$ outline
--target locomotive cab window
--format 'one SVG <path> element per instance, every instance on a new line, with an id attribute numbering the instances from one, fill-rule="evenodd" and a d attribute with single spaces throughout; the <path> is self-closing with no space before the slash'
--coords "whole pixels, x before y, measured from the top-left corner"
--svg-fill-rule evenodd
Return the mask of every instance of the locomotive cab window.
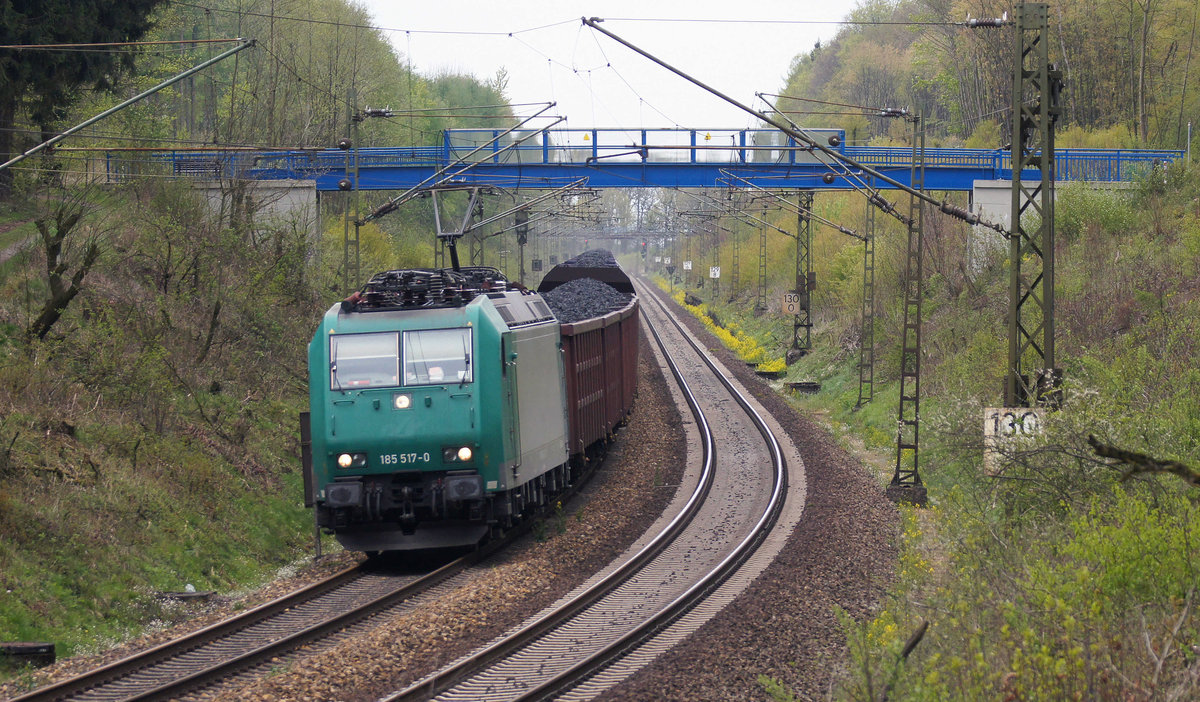
<path id="1" fill-rule="evenodd" d="M 364 334 L 334 335 L 330 337 L 330 359 L 331 389 L 336 390 L 399 386 L 399 372 L 398 334 L 394 333 L 369 333 Z"/>
<path id="2" fill-rule="evenodd" d="M 471 360 L 472 332 L 470 328 L 404 331 L 404 385 L 418 385 L 464 383 L 472 382 L 473 372 Z"/>

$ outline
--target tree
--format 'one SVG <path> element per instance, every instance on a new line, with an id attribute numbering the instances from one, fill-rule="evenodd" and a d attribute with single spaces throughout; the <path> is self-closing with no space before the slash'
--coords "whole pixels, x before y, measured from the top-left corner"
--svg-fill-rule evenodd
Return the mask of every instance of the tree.
<path id="1" fill-rule="evenodd" d="M 133 64 L 134 52 L 88 51 L 61 51 L 33 49 L 0 49 L 0 153 L 6 161 L 14 151 L 14 128 L 20 111 L 25 110 L 31 122 L 37 126 L 44 140 L 49 136 L 54 122 L 64 116 L 66 106 L 79 97 L 76 89 L 88 85 L 102 90 L 110 87 L 119 72 L 130 69 Z M 97 43 L 136 41 L 150 28 L 149 14 L 162 0 L 9 0 L 0 12 L 0 45 L 47 45 L 71 43 Z M 0 197 L 8 197 L 12 184 L 12 172 L 0 170 Z"/>
<path id="2" fill-rule="evenodd" d="M 27 337 L 44 339 L 70 303 L 80 291 L 82 282 L 99 256 L 100 248 L 96 237 L 90 237 L 84 245 L 84 250 L 71 275 L 67 273 L 70 266 L 68 239 L 86 213 L 86 206 L 83 199 L 67 197 L 60 201 L 53 211 L 35 220 L 35 225 L 41 238 L 46 258 L 47 281 L 49 293 L 41 312 L 27 330 Z"/>

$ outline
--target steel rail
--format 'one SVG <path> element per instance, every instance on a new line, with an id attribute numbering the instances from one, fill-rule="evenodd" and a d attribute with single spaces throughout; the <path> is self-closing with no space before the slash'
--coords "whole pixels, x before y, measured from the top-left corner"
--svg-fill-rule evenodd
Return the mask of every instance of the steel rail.
<path id="1" fill-rule="evenodd" d="M 661 348 L 670 370 L 695 418 L 702 440 L 703 457 L 700 478 L 692 495 L 672 520 L 654 538 L 622 565 L 577 596 L 519 630 L 391 695 L 381 698 L 380 702 L 412 702 L 433 697 L 477 671 L 523 647 L 577 614 L 606 595 L 641 569 L 669 546 L 699 511 L 713 483 L 715 472 L 715 449 L 711 429 L 704 414 L 678 366 L 644 315 L 643 320 L 652 331 Z"/>
<path id="2" fill-rule="evenodd" d="M 15 698 L 10 702 L 42 702 L 65 699 L 84 691 L 126 676 L 131 673 L 174 657 L 181 653 L 271 618 L 284 611 L 346 585 L 362 575 L 361 566 L 352 566 L 299 590 L 287 594 L 228 619 L 223 620 L 176 639 L 171 640 L 106 665 Z"/>
<path id="3" fill-rule="evenodd" d="M 121 697 L 125 701 L 169 698 L 212 683 L 311 641 L 324 637 L 350 626 L 382 610 L 400 603 L 430 589 L 494 553 L 523 531 L 515 528 L 509 535 L 483 548 L 468 554 L 364 604 L 292 632 L 271 642 L 161 684 Z M 69 699 L 113 683 L 151 667 L 163 664 L 177 657 L 269 620 L 285 612 L 352 583 L 366 573 L 361 566 L 354 566 L 296 592 L 290 593 L 242 614 L 97 669 L 16 698 L 11 702 L 46 702 Z"/>
<path id="4" fill-rule="evenodd" d="M 511 529 L 502 537 L 473 552 L 451 562 L 392 593 L 387 594 L 328 620 L 320 622 L 239 656 L 129 698 L 125 701 L 169 699 L 231 676 L 240 671 L 295 649 L 304 644 L 336 633 L 358 622 L 432 588 L 471 566 L 480 562 L 511 544 L 516 538 L 526 533 L 534 522 L 532 518 L 523 524 Z M 559 496 L 563 499 L 570 499 L 595 473 L 595 466 Z"/>
<path id="5" fill-rule="evenodd" d="M 548 699 L 564 692 L 602 670 L 666 628 L 703 599 L 736 571 L 755 550 L 776 522 L 784 502 L 784 493 L 787 487 L 787 464 L 778 441 L 763 419 L 746 398 L 718 368 L 708 355 L 684 330 L 677 318 L 669 312 L 656 294 L 649 294 L 655 303 L 680 332 L 682 337 L 695 351 L 750 417 L 769 446 L 773 457 L 774 482 L 771 497 L 758 521 L 742 541 L 700 580 L 642 623 L 601 649 L 582 659 L 566 670 L 516 698 L 521 701 Z M 651 325 L 656 341 L 663 346 L 656 329 Z"/>
<path id="6" fill-rule="evenodd" d="M 457 559 L 410 583 L 368 602 L 361 606 L 299 630 L 232 658 L 126 698 L 126 702 L 177 698 L 183 694 L 229 677 L 238 672 L 293 650 L 306 643 L 329 636 L 392 606 L 396 605 L 441 583 L 482 558 L 483 551 L 477 551 Z"/>

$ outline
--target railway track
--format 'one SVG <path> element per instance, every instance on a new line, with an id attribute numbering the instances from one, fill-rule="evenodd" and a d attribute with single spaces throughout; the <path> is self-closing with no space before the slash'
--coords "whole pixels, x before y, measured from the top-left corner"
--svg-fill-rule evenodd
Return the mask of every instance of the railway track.
<path id="1" fill-rule="evenodd" d="M 491 548 L 464 556 L 435 569 L 419 574 L 389 572 L 383 568 L 363 565 L 348 568 L 307 587 L 200 630 L 88 672 L 15 698 L 12 702 L 48 702 L 60 700 L 143 700 L 175 698 L 262 665 L 307 643 L 332 636 L 377 613 L 406 606 L 422 594 L 449 586 L 470 566 L 495 550 Z"/>
<path id="2" fill-rule="evenodd" d="M 643 315 L 693 413 L 703 445 L 703 468 L 689 499 L 663 529 L 637 552 L 597 576 L 548 611 L 478 651 L 388 697 L 389 702 L 426 699 L 453 700 L 530 700 L 560 696 L 586 699 L 630 674 L 638 662 L 619 670 L 641 646 L 663 632 L 711 593 L 743 564 L 769 532 L 784 504 L 788 468 L 779 444 L 768 425 L 741 392 L 720 371 L 646 286 L 641 287 Z"/>

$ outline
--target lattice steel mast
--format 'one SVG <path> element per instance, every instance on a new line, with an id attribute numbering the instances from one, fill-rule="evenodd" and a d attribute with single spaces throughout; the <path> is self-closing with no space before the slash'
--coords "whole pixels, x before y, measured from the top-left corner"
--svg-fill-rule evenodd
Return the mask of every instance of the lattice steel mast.
<path id="1" fill-rule="evenodd" d="M 923 291 L 923 200 L 911 194 L 909 203 L 908 234 L 904 288 L 904 317 L 902 351 L 900 369 L 900 397 L 898 413 L 896 462 L 893 477 L 887 489 L 889 499 L 921 505 L 926 502 L 926 491 L 919 474 L 921 314 Z M 913 117 L 914 131 L 911 181 L 915 190 L 920 191 L 924 189 L 924 147 L 925 137 L 919 117 Z"/>
<path id="2" fill-rule="evenodd" d="M 1012 202 L 1009 242 L 1010 281 L 1008 370 L 1004 388 L 1004 405 L 1014 407 L 1040 404 L 1057 405 L 1060 401 L 1061 370 L 1055 366 L 1054 271 L 1054 125 L 1062 111 L 1059 102 L 1063 76 L 1048 61 L 1048 5 L 1044 3 L 1023 3 L 1015 6 L 1017 64 L 1013 75 Z M 1038 179 L 1026 182 L 1020 177 L 1024 169 L 1037 169 Z M 1023 217 L 1030 208 L 1038 221 L 1033 230 Z"/>
<path id="3" fill-rule="evenodd" d="M 874 327 L 875 283 L 875 259 L 876 209 L 873 203 L 867 201 L 863 242 L 863 284 L 862 295 L 859 373 L 859 387 L 856 408 L 862 407 L 873 399 Z M 873 188 L 873 182 L 868 179 L 868 187 Z"/>
<path id="4" fill-rule="evenodd" d="M 795 289 L 799 299 L 800 312 L 793 317 L 793 337 L 792 348 L 801 356 L 811 351 L 811 301 L 812 291 L 815 286 L 815 277 L 812 271 L 811 258 L 812 228 L 811 214 L 814 196 L 813 191 L 799 191 L 798 196 L 799 213 L 798 218 L 795 281 Z"/>

